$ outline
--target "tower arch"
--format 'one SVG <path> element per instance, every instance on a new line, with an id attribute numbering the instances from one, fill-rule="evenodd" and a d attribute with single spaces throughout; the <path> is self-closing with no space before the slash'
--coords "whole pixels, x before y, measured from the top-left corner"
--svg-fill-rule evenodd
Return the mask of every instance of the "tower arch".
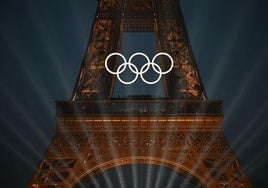
<path id="1" fill-rule="evenodd" d="M 148 157 L 144 156 L 134 156 L 136 157 L 130 156 L 132 157 L 127 157 L 115 159 L 99 165 L 91 169 L 89 169 L 79 176 L 72 184 L 74 188 L 84 187 L 90 183 L 93 179 L 97 177 L 101 174 L 108 172 L 106 171 L 116 170 L 116 168 L 124 167 L 128 169 L 118 173 L 118 171 L 116 172 L 117 174 L 112 174 L 112 180 L 118 175 L 120 176 L 123 173 L 127 171 L 129 173 L 132 166 L 140 168 L 139 170 L 145 170 L 149 168 L 157 169 L 158 171 L 157 177 L 160 178 L 159 183 L 161 180 L 161 174 L 159 177 L 159 170 L 164 169 L 165 172 L 169 171 L 174 173 L 170 173 L 169 175 L 173 174 L 177 174 L 177 176 L 180 176 L 185 179 L 180 183 L 184 183 L 186 185 L 190 184 L 196 188 L 206 188 L 205 184 L 206 184 L 205 180 L 200 175 L 184 166 L 174 162 L 159 158 Z M 171 184 L 176 184 L 171 187 L 175 187 L 180 182 L 175 182 L 177 178 L 173 179 L 174 182 L 168 182 Z M 171 178 L 164 173 L 164 178 Z M 139 185 L 144 185 L 145 182 L 139 183 Z M 152 169 L 149 173 L 153 173 Z M 190 185 L 186 187 L 191 187 Z"/>
<path id="2" fill-rule="evenodd" d="M 178 0 L 99 0 L 95 20 L 88 45 L 71 101 L 56 101 L 56 122 L 57 126 L 56 133 L 50 145 L 29 184 L 29 188 L 39 188 L 43 187 L 58 188 L 74 187 L 88 175 L 95 175 L 103 173 L 108 170 L 128 165 L 141 164 L 155 165 L 172 170 L 192 181 L 196 181 L 209 188 L 230 187 L 252 188 L 251 184 L 224 136 L 221 125 L 223 118 L 222 101 L 207 100 L 207 98 L 191 48 Z M 118 99 L 111 98 L 114 85 L 115 77 L 105 70 L 105 60 L 108 55 L 119 50 L 122 36 L 122 32 L 156 32 L 157 52 L 164 52 L 170 55 L 174 61 L 173 69 L 164 78 L 164 83 L 166 98 L 153 98 L 141 96 L 132 98 Z M 160 63 L 163 68 L 170 64 L 163 58 Z M 115 58 L 111 63 L 113 70 L 117 66 Z"/>

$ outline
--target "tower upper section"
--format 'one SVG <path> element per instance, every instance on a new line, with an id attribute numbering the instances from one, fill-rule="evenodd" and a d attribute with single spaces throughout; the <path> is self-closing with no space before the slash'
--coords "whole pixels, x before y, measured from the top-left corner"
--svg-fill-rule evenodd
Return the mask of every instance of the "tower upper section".
<path id="1" fill-rule="evenodd" d="M 72 100 L 95 100 L 99 99 L 108 100 L 112 97 L 116 76 L 109 73 L 105 68 L 105 60 L 109 54 L 120 51 L 123 32 L 151 32 L 155 33 L 158 52 L 164 52 L 169 54 L 174 60 L 174 66 L 170 72 L 162 77 L 166 98 L 170 99 L 191 100 L 206 100 L 207 98 L 199 73 L 190 44 L 183 17 L 178 0 L 99 0 L 93 27 L 90 35 L 90 39 L 88 45 L 81 68 L 79 76 L 73 93 Z M 171 63 L 165 58 L 159 60 L 161 68 L 168 70 Z M 112 70 L 116 70 L 118 66 L 118 58 L 112 58 L 110 64 Z"/>

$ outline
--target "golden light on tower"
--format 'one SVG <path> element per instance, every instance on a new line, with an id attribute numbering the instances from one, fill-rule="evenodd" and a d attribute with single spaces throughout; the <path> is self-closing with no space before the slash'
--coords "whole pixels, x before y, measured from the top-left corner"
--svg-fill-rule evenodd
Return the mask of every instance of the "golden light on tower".
<path id="1" fill-rule="evenodd" d="M 129 165 L 135 165 L 139 164 L 161 166 L 185 177 L 185 181 L 191 182 L 194 186 L 215 188 L 220 187 L 252 187 L 247 177 L 226 140 L 223 134 L 221 124 L 223 119 L 222 108 L 222 101 L 208 100 L 194 58 L 190 45 L 179 4 L 176 0 L 152 0 L 148 1 L 136 0 L 116 0 L 110 1 L 100 0 L 98 6 L 90 40 L 73 95 L 71 101 L 57 101 L 57 112 L 56 116 L 57 130 L 52 142 L 31 181 L 28 187 L 82 187 L 93 181 L 98 174 L 104 174 L 104 179 L 110 179 L 105 176 L 105 172 L 114 168 L 123 185 L 124 177 L 119 167 Z M 111 71 L 107 71 L 105 61 L 110 54 L 120 51 L 123 32 L 155 32 L 158 52 L 163 52 L 170 55 L 173 61 L 171 70 L 162 77 L 165 93 L 165 98 L 151 98 L 147 96 L 133 96 L 129 98 L 113 98 L 113 93 L 116 77 L 112 72 L 118 65 L 118 58 L 112 58 L 109 63 Z M 163 58 L 160 62 L 159 69 L 169 70 L 170 62 Z M 160 178 L 166 178 L 159 173 Z M 137 75 L 141 76 L 142 69 Z M 113 184 L 113 180 L 106 180 Z M 129 65 L 138 72 L 133 66 Z"/>

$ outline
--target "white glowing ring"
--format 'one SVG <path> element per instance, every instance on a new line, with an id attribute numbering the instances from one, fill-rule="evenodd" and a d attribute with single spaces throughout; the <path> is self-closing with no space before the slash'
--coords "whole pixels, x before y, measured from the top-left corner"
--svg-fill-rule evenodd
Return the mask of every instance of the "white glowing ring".
<path id="1" fill-rule="evenodd" d="M 126 58 L 121 54 L 116 52 L 114 53 L 109 54 L 105 60 L 105 67 L 108 72 L 114 75 L 117 75 L 118 80 L 122 83 L 127 85 L 130 84 L 134 83 L 137 79 L 139 75 L 143 81 L 144 82 L 148 84 L 154 84 L 158 82 L 161 78 L 163 74 L 167 74 L 168 73 L 172 70 L 174 63 L 172 58 L 169 54 L 162 52 L 159 53 L 155 55 L 151 62 L 150 60 L 146 54 L 138 52 L 139 53 L 134 53 L 129 59 L 129 61 L 126 61 Z M 162 55 L 167 56 L 170 60 L 171 64 L 169 69 L 166 71 L 162 72 L 162 70 L 160 66 L 154 62 L 157 57 Z M 119 66 L 118 67 L 116 71 L 116 72 L 109 69 L 108 65 L 108 61 L 111 56 L 120 56 L 124 61 L 124 63 Z M 159 74 L 158 78 L 154 81 L 147 81 L 143 76 L 143 74 L 147 72 L 149 69 L 151 65 L 152 67 L 155 72 Z M 144 56 L 147 61 L 147 63 L 142 66 L 139 72 L 138 68 L 130 61 L 136 56 Z M 130 71 L 136 75 L 134 79 L 128 82 L 121 79 L 120 74 L 124 72 L 127 67 L 131 70 Z"/>
<path id="2" fill-rule="evenodd" d="M 165 74 L 169 73 L 172 69 L 174 64 L 173 59 L 169 54 L 162 52 L 159 53 L 154 56 L 152 60 L 152 64 L 154 71 L 158 73 L 159 74 Z M 169 58 L 171 63 L 170 67 L 167 71 L 163 72 L 162 71 L 162 70 L 158 72 L 159 71 L 155 70 L 154 66 L 158 64 L 154 63 L 155 60 L 158 56 L 163 55 L 164 55 L 168 57 Z"/>

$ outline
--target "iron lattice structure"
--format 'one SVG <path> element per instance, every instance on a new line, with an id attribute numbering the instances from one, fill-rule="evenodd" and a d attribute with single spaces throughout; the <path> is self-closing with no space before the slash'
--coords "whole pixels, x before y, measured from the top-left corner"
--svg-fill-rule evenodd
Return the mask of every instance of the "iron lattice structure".
<path id="1" fill-rule="evenodd" d="M 110 99 L 112 96 L 115 80 L 106 70 L 104 64 L 105 59 L 110 53 L 120 51 L 122 37 L 124 32 L 154 32 L 156 37 L 156 43 L 158 51 L 162 51 L 171 55 L 175 63 L 173 71 L 163 79 L 166 97 L 173 99 L 188 100 L 205 100 L 206 96 L 204 88 L 199 75 L 198 71 L 190 45 L 182 15 L 180 8 L 177 0 L 149 0 L 145 1 L 139 0 L 111 0 L 107 1 L 101 0 L 99 3 L 90 40 L 75 89 L 74 88 L 73 100 Z M 116 67 L 117 63 L 115 58 L 112 63 Z M 168 66 L 168 63 L 162 62 L 162 66 Z"/>
<path id="2" fill-rule="evenodd" d="M 96 14 L 88 46 L 71 101 L 57 101 L 56 133 L 49 147 L 32 178 L 28 187 L 34 188 L 57 187 L 82 187 L 96 176 L 110 169 L 124 165 L 139 164 L 162 166 L 178 173 L 186 178 L 198 187 L 219 188 L 248 188 L 252 187 L 250 182 L 223 134 L 221 125 L 223 120 L 222 107 L 222 101 L 214 101 L 208 100 L 203 86 L 188 38 L 181 10 L 177 0 L 99 0 Z M 174 66 L 171 73 L 163 77 L 166 99 L 139 98 L 125 99 L 112 99 L 114 84 L 116 78 L 105 70 L 104 62 L 106 57 L 111 53 L 120 51 L 122 36 L 123 32 L 154 32 L 158 51 L 169 53 L 174 60 Z M 113 68 L 117 68 L 117 59 L 112 59 Z M 164 69 L 167 64 L 163 58 L 161 65 Z"/>

